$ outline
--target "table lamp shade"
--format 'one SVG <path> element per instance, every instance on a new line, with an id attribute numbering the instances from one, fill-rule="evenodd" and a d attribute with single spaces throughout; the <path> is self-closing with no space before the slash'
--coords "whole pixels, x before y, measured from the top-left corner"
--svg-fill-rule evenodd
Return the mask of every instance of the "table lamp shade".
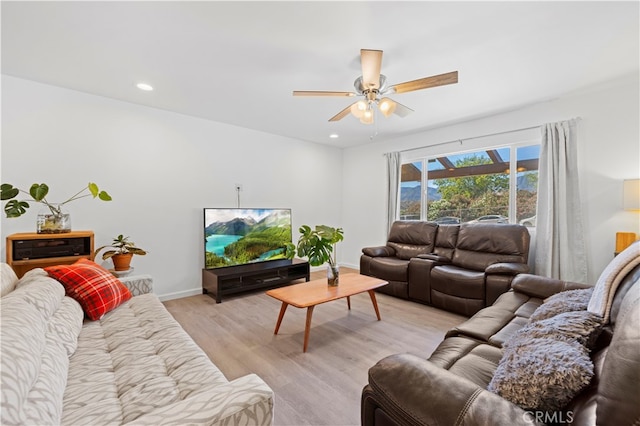
<path id="1" fill-rule="evenodd" d="M 623 206 L 625 210 L 631 210 L 640 211 L 640 179 L 631 179 L 627 180 L 624 180 L 623 193 Z"/>

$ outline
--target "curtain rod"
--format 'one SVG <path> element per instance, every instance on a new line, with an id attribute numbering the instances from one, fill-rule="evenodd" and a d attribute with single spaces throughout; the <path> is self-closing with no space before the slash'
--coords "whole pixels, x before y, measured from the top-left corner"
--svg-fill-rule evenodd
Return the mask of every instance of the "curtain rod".
<path id="1" fill-rule="evenodd" d="M 459 142 L 461 145 L 463 141 L 467 141 L 477 139 L 511 133 L 529 130 L 535 129 L 540 127 L 540 125 L 523 128 L 487 134 L 479 136 L 474 136 L 466 138 L 457 139 L 445 142 L 442 142 L 430 145 L 419 147 L 401 150 L 397 152 L 408 152 L 427 148 L 444 145 Z"/>
<path id="2" fill-rule="evenodd" d="M 551 123 L 547 123 L 539 125 L 527 127 L 523 128 L 515 129 L 478 136 L 474 136 L 466 138 L 452 140 L 446 142 L 442 142 L 430 145 L 402 150 L 396 152 L 400 153 L 413 151 L 433 147 L 438 146 L 445 145 L 457 142 L 461 144 L 464 141 L 466 141 L 505 134 L 535 129 L 539 128 L 544 125 Z M 582 120 L 580 116 L 573 118 L 578 122 Z"/>

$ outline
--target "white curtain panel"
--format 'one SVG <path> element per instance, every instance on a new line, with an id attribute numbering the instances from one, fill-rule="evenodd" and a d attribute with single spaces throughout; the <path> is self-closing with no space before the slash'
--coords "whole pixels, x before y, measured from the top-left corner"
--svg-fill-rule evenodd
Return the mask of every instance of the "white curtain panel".
<path id="1" fill-rule="evenodd" d="M 401 169 L 400 158 L 400 152 L 391 152 L 385 154 L 387 162 L 388 187 L 387 208 L 387 233 L 389 232 L 393 223 L 397 219 L 398 207 L 398 201 L 400 178 Z"/>
<path id="2" fill-rule="evenodd" d="M 586 283 L 587 276 L 586 254 L 583 229 L 577 166 L 577 119 L 547 124 L 541 126 L 542 136 L 539 169 L 535 265 L 535 274 L 564 280 Z"/>

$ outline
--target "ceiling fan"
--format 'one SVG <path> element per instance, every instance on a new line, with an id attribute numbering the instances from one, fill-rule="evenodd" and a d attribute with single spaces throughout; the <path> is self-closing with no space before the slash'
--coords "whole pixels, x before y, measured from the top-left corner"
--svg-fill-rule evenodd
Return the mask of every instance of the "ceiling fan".
<path id="1" fill-rule="evenodd" d="M 350 113 L 360 120 L 363 124 L 373 124 L 375 105 L 386 118 L 393 114 L 403 117 L 414 111 L 413 110 L 387 97 L 378 98 L 387 94 L 404 93 L 428 88 L 457 83 L 459 72 L 455 71 L 388 86 L 386 76 L 380 73 L 383 51 L 377 50 L 360 49 L 361 59 L 362 75 L 354 81 L 355 92 L 327 91 L 293 91 L 293 96 L 327 96 L 350 97 L 361 96 L 365 98 L 350 105 L 331 118 L 330 122 L 340 120 Z"/>

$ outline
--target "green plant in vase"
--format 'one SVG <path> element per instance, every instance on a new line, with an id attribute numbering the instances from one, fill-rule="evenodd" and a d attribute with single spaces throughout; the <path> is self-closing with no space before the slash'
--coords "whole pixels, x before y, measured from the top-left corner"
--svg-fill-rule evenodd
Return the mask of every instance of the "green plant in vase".
<path id="1" fill-rule="evenodd" d="M 114 238 L 111 244 L 102 246 L 95 250 L 93 256 L 94 260 L 100 251 L 106 248 L 110 248 L 112 249 L 105 252 L 102 256 L 102 260 L 112 259 L 115 271 L 127 271 L 130 269 L 130 265 L 133 255 L 147 255 L 146 251 L 136 246 L 134 242 L 129 240 L 129 237 L 126 237 L 121 234 Z"/>
<path id="2" fill-rule="evenodd" d="M 91 182 L 86 186 L 66 200 L 60 203 L 55 203 L 49 202 L 46 198 L 49 192 L 49 186 L 44 183 L 33 183 L 28 192 L 10 184 L 4 183 L 0 185 L 0 201 L 7 201 L 4 207 L 4 211 L 7 218 L 14 218 L 22 216 L 30 206 L 29 201 L 43 204 L 46 208 L 38 214 L 37 233 L 62 233 L 71 232 L 70 215 L 64 212 L 62 208 L 66 204 L 81 198 L 90 197 L 97 198 L 103 201 L 112 201 L 111 197 L 106 191 L 100 190 L 96 184 Z M 15 199 L 21 192 L 30 196 L 31 200 L 21 200 Z"/>
<path id="3" fill-rule="evenodd" d="M 323 225 L 318 225 L 313 229 L 306 225 L 304 225 L 299 228 L 300 235 L 297 246 L 298 255 L 302 257 L 308 257 L 310 266 L 320 266 L 326 263 L 328 264 L 328 279 L 329 285 L 338 285 L 339 281 L 339 267 L 336 261 L 336 244 L 344 239 L 342 228 L 335 228 Z"/>

